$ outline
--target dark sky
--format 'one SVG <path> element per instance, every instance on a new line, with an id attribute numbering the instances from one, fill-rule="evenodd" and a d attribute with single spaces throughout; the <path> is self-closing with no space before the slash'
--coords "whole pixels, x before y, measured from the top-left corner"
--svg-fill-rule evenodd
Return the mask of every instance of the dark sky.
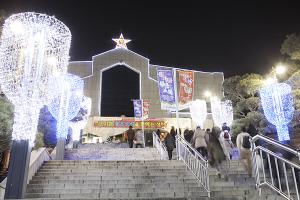
<path id="1" fill-rule="evenodd" d="M 68 0 L 50 1 L 38 0 L 34 1 L 24 0 L 20 1 L 10 0 L 5 2 L 0 0 L 0 8 L 5 9 L 9 14 L 24 11 L 42 12 L 50 15 L 54 15 L 68 26 L 72 33 L 71 60 L 90 60 L 93 55 L 112 49 L 115 45 L 111 38 L 118 37 L 122 31 L 124 37 L 133 40 L 128 44 L 128 48 L 150 59 L 150 63 L 155 64 L 187 68 L 208 71 L 223 71 L 226 77 L 247 72 L 267 73 L 273 65 L 283 59 L 280 53 L 280 47 L 287 34 L 300 33 L 300 4 L 295 1 L 272 1 L 268 2 L 242 1 L 180 1 L 176 3 L 170 0 L 169 4 L 157 3 L 153 1 L 130 1 L 136 3 L 127 3 L 127 1 L 78 1 Z"/>

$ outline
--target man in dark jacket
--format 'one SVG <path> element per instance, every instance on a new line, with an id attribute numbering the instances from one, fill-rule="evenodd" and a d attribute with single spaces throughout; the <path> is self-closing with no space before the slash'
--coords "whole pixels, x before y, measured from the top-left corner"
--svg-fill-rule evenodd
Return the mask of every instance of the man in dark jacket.
<path id="1" fill-rule="evenodd" d="M 132 128 L 132 126 L 129 126 L 129 129 L 126 131 L 127 135 L 128 142 L 129 146 L 129 148 L 133 148 L 133 141 L 135 137 L 135 134 Z"/>
<path id="2" fill-rule="evenodd" d="M 167 149 L 169 160 L 172 160 L 172 152 L 175 147 L 175 140 L 173 136 L 172 137 L 171 133 L 168 133 L 166 137 L 165 138 L 165 144 Z"/>

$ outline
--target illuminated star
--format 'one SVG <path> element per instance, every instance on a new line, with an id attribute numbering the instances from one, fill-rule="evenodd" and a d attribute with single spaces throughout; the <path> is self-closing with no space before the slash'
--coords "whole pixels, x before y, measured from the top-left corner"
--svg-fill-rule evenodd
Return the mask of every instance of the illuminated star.
<path id="1" fill-rule="evenodd" d="M 123 34 L 122 36 L 122 32 L 119 38 L 120 39 L 117 39 L 113 38 L 113 41 L 116 42 L 116 47 L 114 48 L 123 48 L 127 49 L 127 45 L 126 44 L 132 40 L 126 39 L 124 39 Z"/>

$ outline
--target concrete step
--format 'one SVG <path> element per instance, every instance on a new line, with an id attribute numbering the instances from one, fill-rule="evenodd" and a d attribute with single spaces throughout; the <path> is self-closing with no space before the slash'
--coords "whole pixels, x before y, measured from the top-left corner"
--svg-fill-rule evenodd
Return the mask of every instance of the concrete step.
<path id="1" fill-rule="evenodd" d="M 177 197 L 181 198 L 188 197 L 195 197 L 193 198 L 206 197 L 208 193 L 202 192 L 180 192 L 172 191 L 170 192 L 155 193 L 153 192 L 134 192 L 128 193 L 130 192 L 118 193 L 111 193 L 113 192 L 105 193 L 90 193 L 72 194 L 55 194 L 49 193 L 51 194 L 45 193 L 28 193 L 26 194 L 26 198 L 69 198 L 74 199 L 93 198 L 103 199 L 110 198 L 121 198 L 119 199 L 128 198 L 141 198 L 139 197 L 146 198 L 172 198 Z"/>
<path id="2" fill-rule="evenodd" d="M 190 183 L 180 183 L 172 182 L 168 183 L 166 182 L 157 183 L 156 184 L 150 183 L 142 183 L 138 184 L 132 183 L 128 183 L 120 184 L 122 183 L 116 184 L 107 184 L 103 183 L 97 184 L 66 184 L 68 183 L 61 184 L 55 183 L 57 184 L 49 184 L 45 183 L 37 184 L 29 184 L 27 188 L 30 189 L 56 189 L 54 188 L 63 189 L 63 188 L 70 189 L 91 189 L 112 188 L 161 188 L 189 188 L 197 188 L 199 187 L 197 183 L 196 182 Z"/>
<path id="3" fill-rule="evenodd" d="M 176 180 L 176 183 L 183 183 L 181 184 L 188 183 L 194 183 L 198 182 L 194 179 L 184 179 L 164 180 L 158 179 L 154 180 L 150 179 L 145 179 L 125 180 L 127 179 L 121 180 L 117 180 L 119 179 L 113 180 L 59 180 L 55 179 L 49 180 L 36 180 L 36 179 L 30 181 L 30 184 L 40 184 L 44 183 L 49 184 L 102 184 L 100 183 L 107 184 L 133 184 L 150 183 L 157 184 L 162 182 L 162 181 L 167 184 L 172 183 Z"/>

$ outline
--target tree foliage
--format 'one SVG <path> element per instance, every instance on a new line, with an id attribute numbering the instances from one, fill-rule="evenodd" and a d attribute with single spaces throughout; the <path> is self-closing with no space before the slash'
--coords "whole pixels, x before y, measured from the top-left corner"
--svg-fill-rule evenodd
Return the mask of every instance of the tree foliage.
<path id="1" fill-rule="evenodd" d="M 0 123 L 0 152 L 2 152 L 10 147 L 11 142 L 11 138 L 13 122 L 13 106 L 7 99 L 4 95 L 1 95 L 0 98 Z"/>
<path id="2" fill-rule="evenodd" d="M 53 118 L 46 105 L 40 111 L 38 126 L 38 132 L 40 132 L 44 134 L 44 142 L 46 147 L 52 147 L 56 146 L 57 141 L 56 134 L 56 122 L 55 118 Z"/>
<path id="3" fill-rule="evenodd" d="M 292 35 L 288 35 L 286 39 L 284 41 L 281 47 L 281 53 L 290 57 L 290 59 L 295 60 L 300 60 L 300 35 L 294 34 L 290 34 Z"/>
<path id="4" fill-rule="evenodd" d="M 246 74 L 242 76 L 235 76 L 225 79 L 223 84 L 225 99 L 231 100 L 233 104 L 234 119 L 235 119 L 232 125 L 232 133 L 234 137 L 241 131 L 243 127 L 249 127 L 251 124 L 258 128 L 262 128 L 265 123 L 265 119 L 261 107 L 259 97 L 259 90 L 262 85 L 264 81 L 262 76 L 258 74 Z"/>

